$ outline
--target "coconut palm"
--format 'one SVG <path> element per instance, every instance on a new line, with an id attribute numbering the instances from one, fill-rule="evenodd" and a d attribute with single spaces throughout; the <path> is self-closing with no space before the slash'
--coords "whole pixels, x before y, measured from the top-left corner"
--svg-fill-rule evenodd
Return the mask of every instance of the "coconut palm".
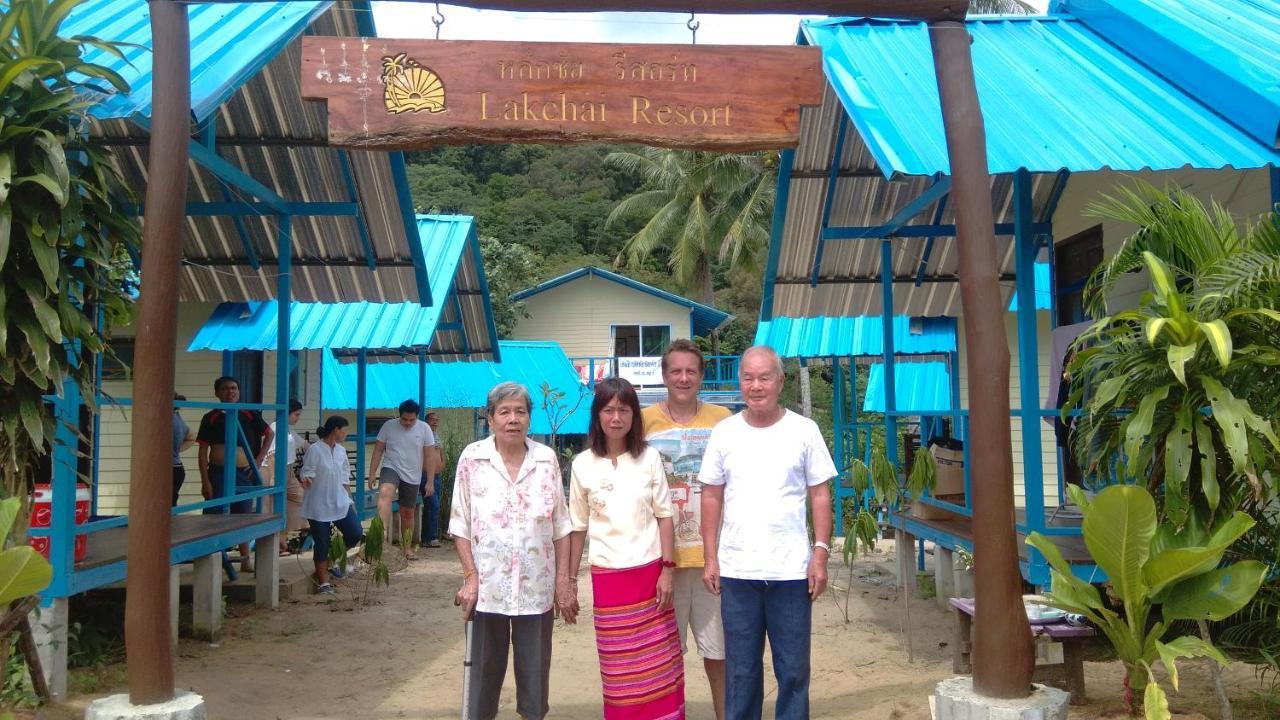
<path id="1" fill-rule="evenodd" d="M 968 12 L 969 15 L 989 14 L 1036 14 L 1037 10 L 1027 3 L 1020 0 L 970 0 Z"/>
<path id="2" fill-rule="evenodd" d="M 641 190 L 620 202 L 609 215 L 606 228 L 636 218 L 645 224 L 626 241 L 616 263 L 636 267 L 661 248 L 667 250 L 673 277 L 691 294 L 706 303 L 714 302 L 713 267 L 718 260 L 733 269 L 756 270 L 767 245 L 774 198 L 773 155 L 740 155 L 653 148 L 609 154 L 604 161 L 609 165 L 644 180 Z"/>

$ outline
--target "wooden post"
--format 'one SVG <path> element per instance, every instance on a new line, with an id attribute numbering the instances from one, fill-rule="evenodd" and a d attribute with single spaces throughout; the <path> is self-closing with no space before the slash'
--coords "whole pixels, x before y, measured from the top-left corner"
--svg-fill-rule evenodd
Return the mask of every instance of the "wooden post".
<path id="1" fill-rule="evenodd" d="M 931 22 L 930 33 L 953 182 L 952 196 L 956 214 L 959 278 L 964 314 L 964 333 L 969 354 L 968 375 L 970 405 L 974 543 L 976 600 L 973 647 L 974 687 L 983 696 L 1018 699 L 1030 695 L 1034 661 L 1033 645 L 1021 599 L 1021 582 L 1015 533 L 1009 393 L 1009 354 L 1000 289 L 984 125 L 975 84 L 969 35 L 963 22 Z"/>
<path id="2" fill-rule="evenodd" d="M 148 339 L 136 347 L 135 358 L 133 400 L 132 449 L 125 630 L 130 702 L 135 706 L 168 702 L 174 695 L 174 676 L 169 637 L 171 452 L 167 440 L 172 434 L 178 276 L 185 212 L 190 102 L 189 24 L 186 6 L 170 0 L 149 0 L 153 48 L 153 103 L 142 248 L 141 282 L 138 302 L 137 335 Z"/>

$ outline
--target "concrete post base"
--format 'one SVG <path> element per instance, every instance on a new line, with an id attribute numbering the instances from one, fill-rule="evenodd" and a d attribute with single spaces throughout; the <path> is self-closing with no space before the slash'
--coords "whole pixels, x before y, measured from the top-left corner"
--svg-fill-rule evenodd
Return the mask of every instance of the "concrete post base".
<path id="1" fill-rule="evenodd" d="M 207 714 L 204 702 L 201 696 L 190 692 L 178 690 L 171 701 L 152 705 L 138 706 L 130 704 L 128 694 L 113 695 L 93 701 L 85 711 L 85 720 L 207 720 Z"/>
<path id="2" fill-rule="evenodd" d="M 38 608 L 30 614 L 29 619 L 41 664 L 43 673 L 54 698 L 58 700 L 66 699 L 67 693 L 68 669 L 67 653 L 69 622 L 69 600 L 65 598 L 55 598 L 48 607 Z"/>
<path id="3" fill-rule="evenodd" d="M 965 676 L 942 680 L 935 688 L 933 715 L 934 720 L 1067 720 L 1069 695 L 1064 691 L 1036 684 L 1030 697 L 1018 699 L 1000 699 L 983 697 L 974 691 L 971 677 Z"/>

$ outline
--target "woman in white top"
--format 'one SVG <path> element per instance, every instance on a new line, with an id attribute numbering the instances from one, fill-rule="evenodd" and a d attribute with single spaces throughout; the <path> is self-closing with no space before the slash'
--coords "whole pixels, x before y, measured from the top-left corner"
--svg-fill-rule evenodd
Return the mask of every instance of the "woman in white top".
<path id="1" fill-rule="evenodd" d="M 314 544 L 314 566 L 320 593 L 331 595 L 334 591 L 330 583 L 328 559 L 332 526 L 337 526 L 348 549 L 355 546 L 363 540 L 363 531 L 347 487 L 350 480 L 350 467 L 344 442 L 348 433 L 348 420 L 339 416 L 330 416 L 317 431 L 319 441 L 309 447 L 305 455 L 300 475 L 305 494 L 301 509 L 302 516 L 308 520 Z"/>
<path id="2" fill-rule="evenodd" d="M 309 444 L 292 430 L 301 417 L 303 406 L 298 400 L 292 398 L 289 402 L 286 463 L 286 524 L 284 532 L 280 535 L 279 548 L 282 555 L 289 555 L 288 540 L 290 534 L 308 527 L 308 523 L 301 515 L 301 506 L 304 495 L 304 490 L 296 474 L 295 465 L 299 453 L 305 451 Z M 265 482 L 269 485 L 274 483 L 274 464 L 276 447 L 273 441 L 269 446 L 261 470 Z M 278 432 L 277 423 L 273 421 L 269 426 L 273 432 Z"/>
<path id="3" fill-rule="evenodd" d="M 640 407 L 634 387 L 624 379 L 609 379 L 597 384 L 591 411 L 588 449 L 576 457 L 572 465 L 569 511 L 572 528 L 568 580 L 576 578 L 585 539 L 589 534 L 595 629 L 602 676 L 605 719 L 684 718 L 684 687 L 683 666 L 672 600 L 675 540 L 670 496 L 661 455 L 645 442 Z M 560 602 L 567 623 L 576 615 L 576 585 Z"/>

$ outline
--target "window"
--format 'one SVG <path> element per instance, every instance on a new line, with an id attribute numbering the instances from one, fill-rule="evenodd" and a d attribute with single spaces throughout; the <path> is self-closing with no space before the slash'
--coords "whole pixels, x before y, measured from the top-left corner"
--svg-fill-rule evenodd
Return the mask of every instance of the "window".
<path id="1" fill-rule="evenodd" d="M 131 377 L 131 369 L 134 362 L 134 353 L 135 343 L 134 338 L 121 338 L 108 340 L 108 351 L 102 354 L 102 381 L 128 381 Z"/>
<path id="2" fill-rule="evenodd" d="M 667 325 L 618 325 L 613 327 L 614 339 L 614 356 L 619 357 L 657 357 L 662 355 L 671 340 L 671 328 Z"/>
<path id="3" fill-rule="evenodd" d="M 1088 278 L 1103 261 L 1103 230 L 1100 224 L 1060 242 L 1055 248 L 1056 290 L 1059 326 L 1078 323 L 1089 319 L 1084 308 L 1083 291 Z"/>
<path id="4" fill-rule="evenodd" d="M 230 376 L 236 378 L 240 387 L 240 402 L 247 403 L 262 403 L 263 369 L 264 352 L 245 350 L 232 352 Z"/>

